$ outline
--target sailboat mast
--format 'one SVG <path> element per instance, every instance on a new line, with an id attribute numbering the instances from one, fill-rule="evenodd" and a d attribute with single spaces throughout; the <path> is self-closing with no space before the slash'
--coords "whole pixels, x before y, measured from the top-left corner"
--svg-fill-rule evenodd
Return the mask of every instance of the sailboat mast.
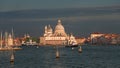
<path id="1" fill-rule="evenodd" d="M 8 47 L 8 34 L 9 33 L 5 32 L 5 46 Z"/>
<path id="2" fill-rule="evenodd" d="M 2 31 L 1 33 L 1 40 L 0 38 L 1 42 L 0 43 L 2 49 Z"/>
<path id="3" fill-rule="evenodd" d="M 13 44 L 14 46 L 14 32 L 12 27 L 12 34 Z"/>
<path id="4" fill-rule="evenodd" d="M 14 40 L 14 35 L 13 28 L 12 29 L 12 37 Z"/>

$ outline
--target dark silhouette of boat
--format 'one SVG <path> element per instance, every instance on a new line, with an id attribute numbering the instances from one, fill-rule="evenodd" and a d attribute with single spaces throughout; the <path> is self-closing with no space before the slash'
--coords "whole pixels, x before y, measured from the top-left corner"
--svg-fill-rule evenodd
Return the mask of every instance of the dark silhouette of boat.
<path id="1" fill-rule="evenodd" d="M 69 45 L 65 45 L 65 47 L 78 47 L 77 43 L 76 45 L 71 45 L 73 44 Z"/>

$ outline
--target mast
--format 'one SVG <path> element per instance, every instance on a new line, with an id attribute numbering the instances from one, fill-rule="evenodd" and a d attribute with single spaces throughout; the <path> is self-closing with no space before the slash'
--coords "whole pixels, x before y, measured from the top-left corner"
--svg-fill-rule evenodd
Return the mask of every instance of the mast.
<path id="1" fill-rule="evenodd" d="M 2 33 L 1 31 L 1 34 L 0 43 L 2 49 Z"/>
<path id="2" fill-rule="evenodd" d="M 14 32 L 12 27 L 12 37 L 14 40 Z"/>
<path id="3" fill-rule="evenodd" d="M 13 44 L 14 46 L 14 32 L 12 27 L 12 34 Z"/>
<path id="4" fill-rule="evenodd" d="M 5 32 L 5 46 L 8 47 L 8 34 L 9 33 Z"/>

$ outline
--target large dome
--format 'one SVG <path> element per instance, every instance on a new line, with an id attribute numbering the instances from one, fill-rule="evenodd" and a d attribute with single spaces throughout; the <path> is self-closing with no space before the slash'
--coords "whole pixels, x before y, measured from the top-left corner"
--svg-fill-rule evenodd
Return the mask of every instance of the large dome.
<path id="1" fill-rule="evenodd" d="M 55 32 L 57 30 L 64 30 L 64 28 L 62 24 L 61 25 L 61 20 L 58 20 L 58 22 L 55 28 Z"/>
<path id="2" fill-rule="evenodd" d="M 65 32 L 65 30 L 62 24 L 61 25 L 61 20 L 58 20 L 58 22 L 55 28 L 54 36 L 67 36 Z"/>

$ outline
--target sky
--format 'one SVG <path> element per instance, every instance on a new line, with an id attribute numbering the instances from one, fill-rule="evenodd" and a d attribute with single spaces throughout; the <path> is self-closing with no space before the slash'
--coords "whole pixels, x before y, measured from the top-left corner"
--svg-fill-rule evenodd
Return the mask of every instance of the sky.
<path id="1" fill-rule="evenodd" d="M 10 32 L 13 27 L 14 29 L 14 31 L 17 36 L 22 36 L 26 33 L 30 34 L 30 35 L 38 37 L 44 34 L 44 26 L 48 25 L 50 24 L 54 30 L 56 23 L 57 25 L 57 20 L 60 19 L 62 20 L 62 23 L 65 28 L 65 30 L 67 33 L 71 33 L 71 32 L 76 36 L 89 36 L 89 34 L 93 32 L 110 33 L 115 33 L 120 34 L 120 30 L 119 32 L 120 26 L 120 0 L 0 0 L 0 31 L 6 32 L 4 31 L 6 31 Z"/>
<path id="2" fill-rule="evenodd" d="M 73 8 L 88 7 L 92 7 L 107 6 L 115 6 L 120 4 L 120 0 L 0 0 L 0 11 L 12 11 L 17 10 L 32 9 L 49 9 L 64 8 Z"/>

